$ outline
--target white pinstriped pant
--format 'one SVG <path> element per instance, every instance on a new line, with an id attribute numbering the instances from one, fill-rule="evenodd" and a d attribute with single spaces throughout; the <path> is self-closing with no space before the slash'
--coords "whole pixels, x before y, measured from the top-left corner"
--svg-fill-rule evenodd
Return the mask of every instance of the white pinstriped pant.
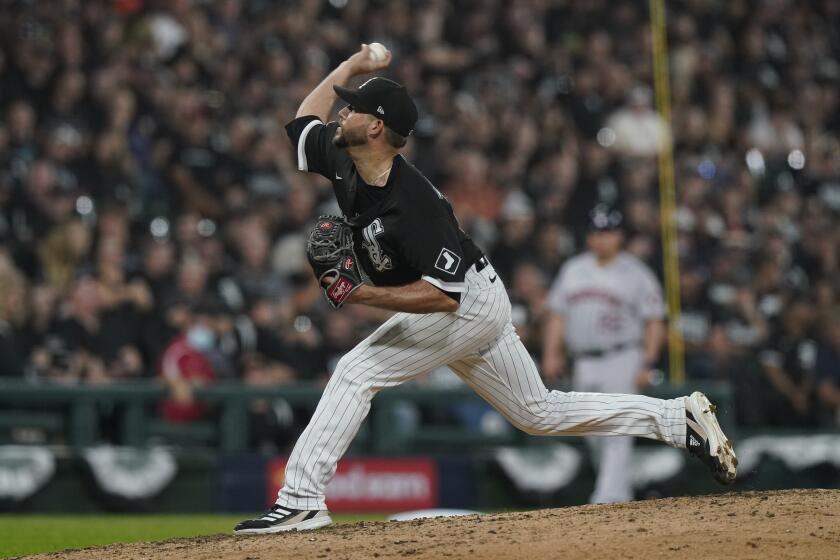
<path id="1" fill-rule="evenodd" d="M 629 435 L 656 439 L 676 447 L 683 447 L 686 433 L 684 398 L 665 400 L 636 395 L 549 391 L 544 385 L 536 367 L 511 324 L 509 299 L 502 283 L 490 265 L 480 272 L 470 269 L 465 278 L 466 287 L 458 311 L 451 313 L 414 314 L 400 313 L 394 315 L 340 360 L 308 425 L 296 443 L 286 466 L 284 487 L 279 492 L 277 505 L 294 509 L 326 509 L 324 489 L 334 475 L 338 461 L 346 451 L 369 411 L 372 398 L 379 390 L 398 385 L 439 366 L 446 365 L 519 429 L 533 435 Z"/>

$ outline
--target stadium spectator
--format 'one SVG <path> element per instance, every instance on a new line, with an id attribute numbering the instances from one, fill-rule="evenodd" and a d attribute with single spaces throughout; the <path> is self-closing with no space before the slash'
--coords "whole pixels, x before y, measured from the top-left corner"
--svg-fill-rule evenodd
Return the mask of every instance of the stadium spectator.
<path id="1" fill-rule="evenodd" d="M 218 374 L 208 354 L 214 348 L 216 341 L 216 334 L 212 326 L 212 320 L 209 313 L 205 313 L 199 309 L 186 311 L 182 332 L 172 340 L 162 354 L 159 369 L 161 378 L 169 388 L 169 398 L 161 404 L 161 414 L 168 422 L 179 423 L 193 421 L 204 417 L 209 411 L 208 406 L 195 399 L 194 388 L 216 382 Z"/>
<path id="2" fill-rule="evenodd" d="M 817 387 L 819 398 L 826 413 L 826 425 L 840 426 L 840 312 L 835 307 L 827 319 L 823 342 L 820 346 L 817 355 L 815 369 L 817 377 Z"/>
<path id="3" fill-rule="evenodd" d="M 660 115 L 653 110 L 653 94 L 650 88 L 644 85 L 636 85 L 629 92 L 626 106 L 621 107 L 607 119 L 606 125 L 614 135 L 613 148 L 623 156 L 630 156 L 651 157 L 659 153 L 669 135 L 666 124 Z"/>
<path id="4" fill-rule="evenodd" d="M 770 426 L 813 425 L 816 420 L 816 411 L 813 405 L 814 387 L 813 373 L 817 356 L 817 345 L 811 328 L 815 314 L 810 302 L 802 299 L 786 302 L 784 311 L 771 332 L 759 356 L 766 382 L 758 388 L 762 395 L 761 401 L 764 406 L 764 416 L 762 424 Z"/>
<path id="5" fill-rule="evenodd" d="M 281 275 L 274 271 L 269 260 L 271 245 L 270 234 L 263 220 L 257 214 L 253 214 L 236 221 L 236 226 L 232 231 L 232 242 L 240 263 L 233 275 L 234 280 L 246 299 L 253 299 L 256 295 L 278 299 L 285 296 L 289 293 L 289 289 Z"/>
<path id="6" fill-rule="evenodd" d="M 18 329 L 24 324 L 28 310 L 26 304 L 26 294 L 27 284 L 24 276 L 15 268 L 6 254 L 0 254 L 0 376 L 23 377 L 25 373 L 26 361 L 24 349 Z"/>
<path id="7" fill-rule="evenodd" d="M 713 378 L 716 371 L 712 362 L 710 350 L 710 342 L 714 322 L 706 288 L 707 273 L 703 266 L 686 259 L 681 263 L 680 286 L 681 305 L 680 328 L 683 339 L 687 374 L 696 379 Z"/>
<path id="8" fill-rule="evenodd" d="M 189 318 L 188 309 L 211 295 L 210 282 L 208 268 L 202 259 L 194 254 L 183 256 L 176 269 L 175 281 L 162 296 L 163 307 L 167 315 L 167 323 L 173 328 L 180 331 L 185 325 Z"/>
<path id="9" fill-rule="evenodd" d="M 21 351 L 29 355 L 35 349 L 43 346 L 52 326 L 56 316 L 58 297 L 54 290 L 44 284 L 30 285 L 28 300 L 20 300 L 26 310 L 26 321 L 21 329 Z"/>
<path id="10" fill-rule="evenodd" d="M 539 354 L 542 337 L 542 324 L 546 314 L 545 301 L 550 281 L 536 265 L 526 262 L 522 262 L 517 266 L 513 275 L 509 282 L 509 289 L 512 307 L 513 322 L 521 339 L 531 354 Z"/>
<path id="11" fill-rule="evenodd" d="M 509 284 L 512 277 L 514 266 L 519 262 L 526 259 L 535 257 L 533 244 L 535 223 L 531 200 L 521 191 L 513 190 L 506 197 L 501 210 L 500 221 L 499 238 L 491 255 L 494 267 L 504 281 Z"/>
<path id="12" fill-rule="evenodd" d="M 275 454 L 285 449 L 285 446 L 293 442 L 297 434 L 294 428 L 295 412 L 286 400 L 279 398 L 275 399 L 254 399 L 249 404 L 249 422 L 250 446 L 267 453 Z M 278 387 L 296 380 L 295 370 L 284 364 L 268 360 L 258 353 L 250 353 L 242 358 L 242 380 L 245 385 L 258 388 Z"/>
<path id="13" fill-rule="evenodd" d="M 40 270 L 46 284 L 62 296 L 67 295 L 75 275 L 80 267 L 90 255 L 92 244 L 92 235 L 88 226 L 77 220 L 72 220 L 52 228 L 38 247 Z"/>
<path id="14" fill-rule="evenodd" d="M 143 375 L 144 368 L 138 341 L 137 317 L 133 314 L 132 301 L 107 300 L 111 293 L 99 279 L 82 271 L 71 289 L 66 315 L 56 320 L 52 333 L 66 342 L 70 350 L 81 355 L 87 369 L 89 382 L 92 375 L 103 375 L 102 382 L 125 377 L 137 377 Z M 131 298 L 135 297 L 129 292 L 127 296 L 117 296 Z M 141 304 L 144 296 L 142 290 L 140 294 Z"/>
<path id="15" fill-rule="evenodd" d="M 504 197 L 502 191 L 492 180 L 489 174 L 489 164 L 486 157 L 477 149 L 467 148 L 450 158 L 449 180 L 441 187 L 449 200 L 459 220 L 487 242 L 492 242 L 496 236 L 495 224 L 500 215 Z"/>

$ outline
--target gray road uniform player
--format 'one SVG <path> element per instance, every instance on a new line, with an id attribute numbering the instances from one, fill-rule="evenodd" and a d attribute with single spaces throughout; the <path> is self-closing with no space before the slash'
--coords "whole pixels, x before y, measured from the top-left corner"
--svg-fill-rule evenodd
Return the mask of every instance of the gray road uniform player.
<path id="1" fill-rule="evenodd" d="M 574 361 L 571 387 L 576 391 L 618 393 L 637 393 L 639 374 L 651 365 L 645 354 L 645 336 L 655 336 L 653 356 L 658 353 L 662 330 L 661 322 L 665 314 L 660 285 L 651 270 L 637 258 L 623 251 L 613 254 L 608 262 L 599 262 L 599 257 L 590 250 L 567 261 L 554 282 L 548 296 L 548 309 L 563 318 L 566 347 Z M 595 489 L 589 500 L 593 503 L 609 503 L 633 500 L 631 465 L 633 437 L 611 438 L 587 438 L 597 465 L 597 479 Z M 619 229 L 621 217 L 616 211 L 597 209 L 592 216 L 592 235 L 598 235 L 599 228 Z"/>
<path id="2" fill-rule="evenodd" d="M 301 170 L 318 173 L 330 180 L 342 212 L 355 223 L 355 251 L 371 282 L 355 290 L 346 302 L 372 305 L 399 311 L 339 360 L 308 425 L 292 450 L 276 505 L 260 517 L 241 522 L 234 530 L 241 535 L 316 528 L 331 523 L 324 494 L 339 461 L 359 429 L 377 392 L 446 365 L 517 427 L 534 435 L 632 435 L 656 439 L 677 447 L 686 447 L 687 419 L 694 397 L 661 400 L 642 396 L 549 391 L 511 324 L 510 304 L 502 281 L 474 243 L 461 231 L 446 198 L 414 167 L 384 141 L 384 127 L 406 137 L 417 119 L 415 105 L 402 86 L 377 77 L 352 90 L 341 88 L 351 77 L 383 68 L 390 60 L 378 65 L 371 63 L 365 46 L 332 72 L 304 101 L 287 129 Z M 350 105 L 339 112 L 339 122 L 325 122 L 337 94 Z M 715 437 L 717 423 L 710 411 L 701 435 L 704 442 Z M 425 308 L 442 310 L 438 312 L 407 312 Z M 719 462 L 713 449 L 708 458 Z"/>

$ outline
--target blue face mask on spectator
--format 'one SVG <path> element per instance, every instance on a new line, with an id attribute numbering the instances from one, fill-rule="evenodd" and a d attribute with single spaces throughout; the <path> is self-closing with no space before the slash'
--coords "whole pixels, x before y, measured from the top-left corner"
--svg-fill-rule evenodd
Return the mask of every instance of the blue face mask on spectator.
<path id="1" fill-rule="evenodd" d="M 211 349 L 215 342 L 215 333 L 209 328 L 202 325 L 196 325 L 189 329 L 186 335 L 189 346 L 198 351 L 206 351 Z"/>

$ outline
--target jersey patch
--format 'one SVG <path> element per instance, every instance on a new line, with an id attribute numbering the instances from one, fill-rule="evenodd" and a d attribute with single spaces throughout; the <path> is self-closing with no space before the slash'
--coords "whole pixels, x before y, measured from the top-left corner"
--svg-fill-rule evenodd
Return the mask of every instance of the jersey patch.
<path id="1" fill-rule="evenodd" d="M 436 261 L 435 266 L 438 269 L 451 275 L 454 275 L 458 269 L 461 259 L 458 255 L 446 248 L 442 248 L 440 253 Z"/>
<path id="2" fill-rule="evenodd" d="M 363 246 L 367 251 L 371 262 L 378 272 L 382 272 L 393 268 L 393 264 L 391 258 L 385 254 L 376 238 L 384 233 L 384 228 L 380 218 L 377 218 L 363 229 Z"/>

